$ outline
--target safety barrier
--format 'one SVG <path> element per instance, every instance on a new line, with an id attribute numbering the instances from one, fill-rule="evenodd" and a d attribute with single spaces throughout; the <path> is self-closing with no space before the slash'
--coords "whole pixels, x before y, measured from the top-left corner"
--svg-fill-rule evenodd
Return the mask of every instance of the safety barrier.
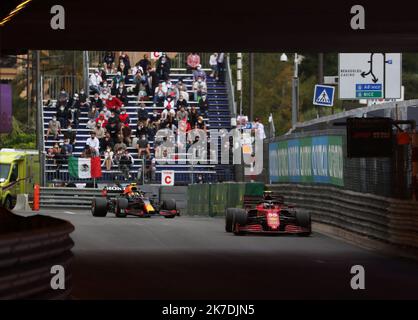
<path id="1" fill-rule="evenodd" d="M 188 186 L 188 215 L 216 216 L 220 216 L 224 215 L 225 209 L 231 207 L 243 207 L 243 198 L 244 194 L 251 195 L 259 195 L 263 193 L 264 189 L 264 184 L 260 183 L 233 183 L 225 182 L 227 183 L 211 184 L 197 184 Z"/>
<path id="2" fill-rule="evenodd" d="M 385 244 L 392 245 L 414 255 L 418 254 L 418 203 L 414 201 L 395 199 L 347 190 L 336 187 L 312 185 L 290 184 L 281 184 L 267 185 L 268 189 L 281 193 L 287 203 L 293 203 L 298 207 L 308 210 L 311 214 L 313 221 L 339 228 L 357 235 L 373 239 Z"/>
<path id="3" fill-rule="evenodd" d="M 73 256 L 71 249 L 74 244 L 69 234 L 74 231 L 73 225 L 65 221 L 46 216 L 38 216 L 24 217 L 15 215 L 4 209 L 0 208 L 0 299 L 65 299 L 69 297 L 71 290 L 71 263 Z M 51 286 L 52 275 L 51 268 L 56 265 L 63 266 L 65 273 L 65 289 L 52 290 Z"/>
<path id="4" fill-rule="evenodd" d="M 93 188 L 64 188 L 41 187 L 40 190 L 40 207 L 44 208 L 49 207 L 60 208 L 64 208 L 81 209 L 90 208 L 93 197 L 101 196 L 101 190 Z"/>

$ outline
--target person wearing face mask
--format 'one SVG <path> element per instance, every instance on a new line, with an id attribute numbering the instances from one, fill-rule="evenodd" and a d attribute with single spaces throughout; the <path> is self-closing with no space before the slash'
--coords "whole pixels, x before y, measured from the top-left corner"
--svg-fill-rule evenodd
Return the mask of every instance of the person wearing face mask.
<path id="1" fill-rule="evenodd" d="M 105 133 L 105 137 L 104 138 L 100 140 L 100 152 L 103 153 L 107 148 L 111 148 L 109 149 L 113 150 L 115 144 L 109 132 L 106 131 Z"/>
<path id="2" fill-rule="evenodd" d="M 71 122 L 70 122 L 67 127 L 67 129 L 64 133 L 64 141 L 66 138 L 73 147 L 73 149 L 74 149 L 76 141 L 76 130 L 73 129 Z"/>
<path id="3" fill-rule="evenodd" d="M 138 63 L 139 66 L 142 67 L 143 70 L 147 70 L 150 65 L 151 67 L 151 61 L 149 59 L 148 54 L 144 54 L 143 59 L 141 59 Z"/>
<path id="4" fill-rule="evenodd" d="M 117 98 L 110 95 L 107 101 L 106 100 L 106 105 L 107 109 L 111 111 L 115 111 L 115 113 L 119 113 L 119 110 L 124 106 L 122 102 Z"/>
<path id="5" fill-rule="evenodd" d="M 109 91 L 110 91 L 108 87 L 107 83 L 105 83 L 103 88 L 100 94 L 100 99 L 103 101 L 104 105 L 109 98 L 111 96 Z"/>
<path id="6" fill-rule="evenodd" d="M 103 110 L 95 120 L 95 126 L 98 125 L 102 127 L 106 127 L 106 126 L 108 122 L 108 120 L 106 116 L 105 115 L 104 111 Z M 95 128 L 91 128 L 92 130 Z"/>
<path id="7" fill-rule="evenodd" d="M 121 73 L 121 74 L 124 78 L 128 76 L 130 67 L 129 67 L 122 61 L 121 61 L 118 67 L 117 71 Z"/>
<path id="8" fill-rule="evenodd" d="M 75 128 L 78 128 L 80 113 L 80 109 L 79 98 L 78 94 L 75 94 L 71 103 L 71 104 L 68 109 L 68 120 L 72 122 Z"/>
<path id="9" fill-rule="evenodd" d="M 197 52 L 193 52 L 189 54 L 187 58 L 187 65 L 186 67 L 188 72 L 194 71 L 200 63 L 200 57 Z"/>
<path id="10" fill-rule="evenodd" d="M 196 79 L 198 80 L 193 83 L 193 88 L 194 100 L 198 102 L 202 95 L 208 94 L 207 93 L 207 87 L 206 82 L 203 81 L 201 77 L 199 77 Z"/>
<path id="11" fill-rule="evenodd" d="M 154 97 L 154 103 L 158 105 L 157 106 L 161 107 L 163 106 L 166 95 L 163 88 L 163 84 L 161 81 L 158 86 L 155 90 Z"/>
<path id="12" fill-rule="evenodd" d="M 58 140 L 58 135 L 61 134 L 61 126 L 59 121 L 58 121 L 56 116 L 54 116 L 53 115 L 52 120 L 49 121 L 48 127 L 46 135 L 45 140 L 48 140 L 48 138 L 51 134 L 54 138 L 54 140 Z"/>
<path id="13" fill-rule="evenodd" d="M 93 154 L 95 155 L 99 155 L 100 153 L 99 149 L 100 147 L 100 143 L 97 137 L 96 138 L 96 134 L 93 130 L 90 134 L 90 137 L 87 139 L 86 144 L 86 145 L 90 147 Z"/>
<path id="14" fill-rule="evenodd" d="M 138 140 L 137 143 L 138 157 L 141 158 L 142 154 L 145 154 L 146 158 L 149 158 L 151 153 L 150 152 L 150 145 L 148 140 L 145 134 L 142 134 Z"/>
<path id="15" fill-rule="evenodd" d="M 107 51 L 103 59 L 103 65 L 107 73 L 112 73 L 114 69 L 115 63 L 115 56 L 113 52 L 109 51 Z"/>
<path id="16" fill-rule="evenodd" d="M 152 114 L 149 120 L 150 123 L 154 125 L 156 129 L 159 129 L 160 124 L 160 120 L 161 116 L 160 115 L 156 109 L 154 109 Z"/>
<path id="17" fill-rule="evenodd" d="M 167 96 L 173 97 L 172 98 L 173 100 L 175 104 L 176 104 L 179 99 L 180 93 L 177 87 L 170 82 L 168 88 L 167 92 Z"/>
<path id="18" fill-rule="evenodd" d="M 113 161 L 113 157 L 114 153 L 111 147 L 109 146 L 108 145 L 106 149 L 104 152 L 104 161 L 102 165 L 104 165 L 106 168 L 106 170 L 110 171 L 112 167 Z"/>
<path id="19" fill-rule="evenodd" d="M 199 107 L 200 113 L 204 115 L 206 117 L 208 117 L 209 103 L 208 105 L 207 95 L 205 94 L 206 95 L 202 95 L 202 97 L 199 101 L 197 105 Z"/>
<path id="20" fill-rule="evenodd" d="M 105 130 L 103 126 L 99 124 L 96 124 L 95 129 L 94 127 L 94 131 L 96 135 L 96 136 L 99 140 L 104 138 L 105 134 Z"/>
<path id="21" fill-rule="evenodd" d="M 129 114 L 127 113 L 125 108 L 123 108 L 125 107 L 121 108 L 119 116 L 119 122 L 123 125 L 129 125 L 130 121 Z"/>
<path id="22" fill-rule="evenodd" d="M 69 98 L 68 93 L 64 90 L 66 89 L 62 88 L 61 89 L 59 96 L 57 100 L 57 105 L 56 103 L 57 108 L 58 108 L 63 105 L 66 106 L 68 102 Z"/>
<path id="23" fill-rule="evenodd" d="M 128 102 L 128 95 L 126 87 L 125 87 L 122 82 L 116 92 L 116 98 L 118 98 L 125 106 Z"/>
<path id="24" fill-rule="evenodd" d="M 119 57 L 119 65 L 122 61 L 123 62 L 125 66 L 129 69 L 131 68 L 130 59 L 127 53 L 126 52 L 122 52 L 120 56 Z"/>
<path id="25" fill-rule="evenodd" d="M 171 68 L 171 64 L 170 60 L 166 54 L 164 52 L 161 57 L 158 59 L 156 68 L 156 72 L 159 80 L 166 81 L 169 77 L 170 72 Z"/>
<path id="26" fill-rule="evenodd" d="M 210 77 L 214 78 L 217 74 L 218 71 L 217 66 L 218 63 L 217 62 L 218 53 L 214 53 L 210 56 L 209 63 L 209 64 L 212 70 L 212 74 L 211 72 Z"/>
<path id="27" fill-rule="evenodd" d="M 61 128 L 65 128 L 67 124 L 68 118 L 68 111 L 64 105 L 61 105 L 58 110 L 56 114 L 56 117 L 59 122 L 60 122 L 60 126 Z"/>
<path id="28" fill-rule="evenodd" d="M 184 99 L 184 95 L 182 94 L 180 94 L 179 98 L 176 104 L 176 110 L 180 110 L 181 107 L 185 107 L 183 108 L 187 109 L 189 105 L 186 99 Z"/>
<path id="29" fill-rule="evenodd" d="M 103 80 L 99 73 L 99 70 L 96 69 L 94 73 L 89 77 L 89 89 L 94 93 L 100 93 L 101 89 L 102 89 L 100 85 L 103 81 Z"/>
<path id="30" fill-rule="evenodd" d="M 111 91 L 112 95 L 115 95 L 117 91 L 121 85 L 124 81 L 124 77 L 122 75 L 121 71 L 118 71 L 116 75 L 113 78 L 111 82 Z"/>
<path id="31" fill-rule="evenodd" d="M 94 106 L 93 106 L 89 109 L 88 114 L 88 118 L 91 119 L 96 120 L 100 113 L 98 109 Z"/>
<path id="32" fill-rule="evenodd" d="M 199 77 L 203 80 L 201 81 L 206 81 L 206 74 L 204 70 L 203 70 L 201 65 L 199 64 L 198 64 L 195 71 L 193 73 L 193 80 L 196 81 Z"/>
<path id="33" fill-rule="evenodd" d="M 90 100 L 90 104 L 92 108 L 94 106 L 99 112 L 102 111 L 103 107 L 103 102 L 101 98 L 100 100 L 100 96 L 99 93 L 96 92 L 92 98 Z"/>
<path id="34" fill-rule="evenodd" d="M 143 103 L 141 103 L 140 107 L 137 112 L 137 117 L 139 122 L 147 122 L 149 118 L 149 116 L 148 112 L 145 107 L 145 104 Z"/>
<path id="35" fill-rule="evenodd" d="M 176 115 L 176 120 L 179 122 L 186 119 L 187 121 L 188 113 L 185 109 L 184 106 L 181 106 L 179 110 Z"/>
<path id="36" fill-rule="evenodd" d="M 123 142 L 128 146 L 131 146 L 132 139 L 131 141 L 132 130 L 129 125 L 130 124 L 122 124 L 121 126 L 120 137 L 121 137 Z"/>

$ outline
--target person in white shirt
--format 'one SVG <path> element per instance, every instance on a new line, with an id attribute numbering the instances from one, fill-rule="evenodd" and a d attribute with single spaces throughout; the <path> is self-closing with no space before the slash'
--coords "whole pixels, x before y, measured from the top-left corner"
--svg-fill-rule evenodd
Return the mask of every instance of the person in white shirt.
<path id="1" fill-rule="evenodd" d="M 94 73 L 90 76 L 89 81 L 89 87 L 93 92 L 94 93 L 100 93 L 101 89 L 100 85 L 103 81 L 103 80 L 99 73 L 99 70 L 96 69 Z"/>
<path id="2" fill-rule="evenodd" d="M 265 131 L 264 129 L 264 125 L 261 123 L 259 118 L 256 118 L 255 121 L 254 129 L 256 130 L 256 133 L 259 139 L 263 140 L 266 139 Z"/>
<path id="3" fill-rule="evenodd" d="M 209 62 L 210 68 L 211 66 L 212 72 L 210 76 L 212 77 L 212 78 L 216 76 L 218 68 L 217 70 L 217 67 L 218 63 L 217 59 L 218 57 L 218 53 L 213 53 L 210 57 Z"/>
<path id="4" fill-rule="evenodd" d="M 100 144 L 99 140 L 96 136 L 96 133 L 93 131 L 92 130 L 90 137 L 87 139 L 86 144 L 86 145 L 90 147 L 92 151 L 96 156 L 100 154 L 99 150 L 100 146 Z"/>

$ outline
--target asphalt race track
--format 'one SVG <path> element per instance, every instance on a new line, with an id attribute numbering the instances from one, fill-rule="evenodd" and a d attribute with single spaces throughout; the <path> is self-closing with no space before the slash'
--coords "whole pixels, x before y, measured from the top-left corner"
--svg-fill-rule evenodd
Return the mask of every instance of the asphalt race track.
<path id="1" fill-rule="evenodd" d="M 393 299 L 418 299 L 418 262 L 381 255 L 317 233 L 308 238 L 293 236 L 235 236 L 224 231 L 224 220 L 220 218 L 182 217 L 171 219 L 157 217 L 145 219 L 132 217 L 116 219 L 112 214 L 105 218 L 93 218 L 89 211 L 61 210 L 48 210 L 40 213 L 70 220 L 77 229 L 72 235 L 75 245 L 73 251 L 75 255 L 73 266 L 73 299 L 289 299 Z M 350 284 L 351 277 L 350 270 L 352 265 L 364 265 L 366 290 L 352 290 Z"/>

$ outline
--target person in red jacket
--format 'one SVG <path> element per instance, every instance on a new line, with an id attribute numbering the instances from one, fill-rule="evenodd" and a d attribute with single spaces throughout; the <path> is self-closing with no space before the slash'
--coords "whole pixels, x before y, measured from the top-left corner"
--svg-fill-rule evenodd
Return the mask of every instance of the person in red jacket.
<path id="1" fill-rule="evenodd" d="M 121 124 L 128 125 L 129 125 L 130 121 L 129 114 L 127 113 L 125 108 L 123 107 L 119 110 L 121 111 L 119 115 L 119 119 Z"/>
<path id="2" fill-rule="evenodd" d="M 106 101 L 106 105 L 107 109 L 111 111 L 116 111 L 114 112 L 119 113 L 120 108 L 121 108 L 125 105 L 116 97 L 110 96 L 108 100 Z"/>
<path id="3" fill-rule="evenodd" d="M 104 112 L 101 112 L 97 118 L 95 120 L 96 124 L 100 124 L 103 128 L 105 128 L 108 122 Z"/>

